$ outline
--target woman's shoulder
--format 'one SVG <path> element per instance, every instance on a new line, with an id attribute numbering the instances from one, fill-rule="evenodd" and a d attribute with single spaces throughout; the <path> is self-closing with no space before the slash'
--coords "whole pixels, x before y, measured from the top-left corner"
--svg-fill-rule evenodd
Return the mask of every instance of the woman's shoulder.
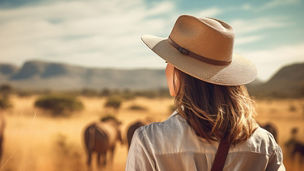
<path id="1" fill-rule="evenodd" d="M 155 153 L 172 152 L 177 152 L 180 146 L 179 142 L 182 142 L 183 140 L 190 139 L 193 132 L 189 126 L 188 127 L 187 123 L 178 113 L 174 112 L 171 116 L 168 117 L 168 119 L 162 122 L 155 122 L 141 127 L 136 130 L 134 136 L 143 144 L 147 147 L 148 145 Z M 163 143 L 166 142 L 168 143 Z"/>
<path id="2" fill-rule="evenodd" d="M 171 153 L 180 152 L 184 150 L 197 151 L 208 152 L 212 152 L 216 151 L 216 143 L 210 144 L 197 137 L 193 130 L 187 123 L 185 119 L 181 117 L 178 113 L 174 112 L 168 119 L 162 122 L 157 122 L 146 125 L 141 127 L 136 130 L 135 136 L 145 147 L 150 149 L 156 153 L 165 153 L 163 152 Z M 271 133 L 264 129 L 259 126 L 250 137 L 249 139 L 242 143 L 237 145 L 230 149 L 230 152 L 244 152 L 257 153 L 267 155 L 271 155 L 276 151 L 280 151 L 280 148 Z"/>
<path id="3" fill-rule="evenodd" d="M 185 121 L 177 112 L 173 112 L 165 121 L 161 122 L 155 122 L 138 128 L 137 132 L 140 136 L 144 136 L 151 139 L 155 137 L 155 138 L 159 139 L 159 136 L 168 136 L 172 134 L 173 133 L 176 135 L 180 131 L 184 130 L 186 126 L 185 124 L 187 123 Z"/>
<path id="4" fill-rule="evenodd" d="M 271 155 L 271 154 L 279 149 L 281 149 L 280 148 L 276 141 L 271 133 L 264 129 L 259 126 L 256 129 L 247 141 L 238 145 L 234 148 L 233 147 L 232 151 L 251 151 L 249 152 L 259 153 L 267 155 Z"/>
<path id="5" fill-rule="evenodd" d="M 265 140 L 265 141 L 268 140 L 272 142 L 272 141 L 276 141 L 275 140 L 273 136 L 270 132 L 263 128 L 259 126 L 258 126 L 254 132 L 253 135 L 257 138 Z"/>
<path id="6" fill-rule="evenodd" d="M 260 142 L 262 144 L 266 144 L 273 147 L 279 146 L 278 145 L 274 137 L 270 132 L 259 126 L 258 126 L 256 130 L 254 132 L 252 136 L 251 135 L 252 140 Z"/>

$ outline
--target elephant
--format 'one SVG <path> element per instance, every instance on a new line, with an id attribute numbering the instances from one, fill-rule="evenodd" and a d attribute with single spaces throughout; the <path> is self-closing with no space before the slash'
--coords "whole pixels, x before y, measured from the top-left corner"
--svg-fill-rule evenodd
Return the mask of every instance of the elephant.
<path id="1" fill-rule="evenodd" d="M 87 154 L 87 164 L 89 168 L 91 167 L 92 155 L 95 151 L 97 154 L 97 163 L 98 167 L 105 167 L 107 164 L 107 154 L 109 151 L 110 159 L 111 164 L 113 160 L 116 143 L 118 141 L 120 141 L 122 145 L 124 143 L 123 142 L 120 129 L 121 122 L 116 119 L 117 118 L 111 117 L 106 117 L 102 119 L 101 120 L 101 121 L 91 123 L 85 128 L 84 135 L 84 142 Z"/>

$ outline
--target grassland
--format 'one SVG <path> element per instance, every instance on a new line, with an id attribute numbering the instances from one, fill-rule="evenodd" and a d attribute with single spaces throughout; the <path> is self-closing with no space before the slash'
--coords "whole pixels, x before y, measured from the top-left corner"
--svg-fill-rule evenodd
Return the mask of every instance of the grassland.
<path id="1" fill-rule="evenodd" d="M 86 157 L 83 144 L 82 136 L 85 126 L 90 123 L 100 119 L 101 116 L 115 112 L 115 115 L 123 122 L 122 129 L 123 136 L 125 136 L 125 131 L 128 124 L 138 119 L 145 119 L 148 117 L 156 121 L 161 121 L 166 119 L 170 113 L 169 109 L 173 103 L 173 99 L 165 98 L 153 98 L 155 99 L 139 98 L 123 102 L 121 109 L 117 112 L 104 108 L 105 98 L 97 98 L 79 97 L 84 104 L 85 109 L 69 117 L 52 117 L 43 111 L 34 108 L 33 104 L 37 96 L 32 96 L 23 98 L 14 96 L 12 98 L 13 108 L 9 110 L 0 112 L 5 117 L 6 123 L 4 146 L 4 153 L 0 171 L 42 171 L 64 170 L 68 171 L 87 170 L 85 165 Z M 256 104 L 258 115 L 256 119 L 261 123 L 271 122 L 277 126 L 279 134 L 278 141 L 285 152 L 284 144 L 290 136 L 290 130 L 294 127 L 299 127 L 299 139 L 304 140 L 304 99 L 286 99 L 282 100 L 274 99 L 270 100 L 257 100 Z M 118 144 L 113 165 L 106 168 L 106 170 L 112 170 L 116 171 L 124 170 L 125 162 L 127 154 L 127 149 L 126 145 Z M 300 170 L 300 163 L 292 161 L 285 155 L 284 163 L 288 170 Z M 146 111 L 137 111 L 129 110 L 130 105 L 139 105 L 147 109 Z"/>

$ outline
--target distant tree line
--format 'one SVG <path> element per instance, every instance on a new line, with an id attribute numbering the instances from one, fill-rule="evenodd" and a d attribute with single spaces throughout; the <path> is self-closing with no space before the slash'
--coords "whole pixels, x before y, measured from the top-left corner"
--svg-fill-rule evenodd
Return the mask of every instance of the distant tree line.
<path id="1" fill-rule="evenodd" d="M 64 91 L 44 90 L 32 90 L 16 89 L 8 84 L 0 85 L 0 109 L 2 104 L 8 104 L 10 94 L 15 94 L 20 97 L 24 97 L 34 95 L 45 95 L 56 94 L 60 93 L 61 94 L 74 96 L 97 97 L 107 97 L 118 96 L 124 100 L 128 100 L 133 99 L 137 97 L 154 98 L 163 97 L 171 97 L 167 88 L 154 89 L 148 90 L 142 90 L 120 89 L 114 89 L 106 88 L 99 90 L 94 89 L 86 88 L 79 90 Z M 304 98 L 304 83 L 303 85 L 296 94 L 289 94 L 285 92 L 271 91 L 262 91 L 260 88 L 252 86 L 251 85 L 247 86 L 249 92 L 251 96 L 258 98 Z"/>
<path id="2" fill-rule="evenodd" d="M 133 99 L 136 97 L 156 98 L 159 97 L 170 97 L 169 93 L 167 88 L 156 89 L 150 90 L 141 90 L 119 89 L 112 89 L 106 88 L 99 90 L 92 89 L 86 88 L 79 90 L 63 91 L 45 90 L 32 90 L 16 89 L 10 85 L 6 84 L 2 85 L 0 85 L 0 93 L 2 93 L 5 97 L 9 94 L 15 94 L 21 97 L 24 97 L 34 95 L 43 95 L 58 94 L 58 93 L 67 95 L 76 96 L 97 97 L 105 97 L 118 96 L 125 100 Z"/>

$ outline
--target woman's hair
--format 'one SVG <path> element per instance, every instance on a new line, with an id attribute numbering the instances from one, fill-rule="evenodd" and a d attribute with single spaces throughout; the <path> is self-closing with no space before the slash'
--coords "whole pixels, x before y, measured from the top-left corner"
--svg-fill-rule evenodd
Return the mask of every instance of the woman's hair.
<path id="1" fill-rule="evenodd" d="M 254 118 L 255 112 L 254 103 L 249 96 L 245 86 L 225 86 L 208 83 L 195 78 L 175 68 L 174 69 L 174 79 L 176 74 L 179 84 L 175 100 L 178 112 L 182 117 L 186 119 L 188 123 L 194 130 L 197 135 L 205 139 L 209 142 L 214 141 L 218 141 L 225 136 L 229 142 L 234 145 L 243 142 L 248 139 L 257 127 L 257 124 Z M 174 84 L 177 80 L 173 80 Z M 174 85 L 174 89 L 178 86 Z"/>

